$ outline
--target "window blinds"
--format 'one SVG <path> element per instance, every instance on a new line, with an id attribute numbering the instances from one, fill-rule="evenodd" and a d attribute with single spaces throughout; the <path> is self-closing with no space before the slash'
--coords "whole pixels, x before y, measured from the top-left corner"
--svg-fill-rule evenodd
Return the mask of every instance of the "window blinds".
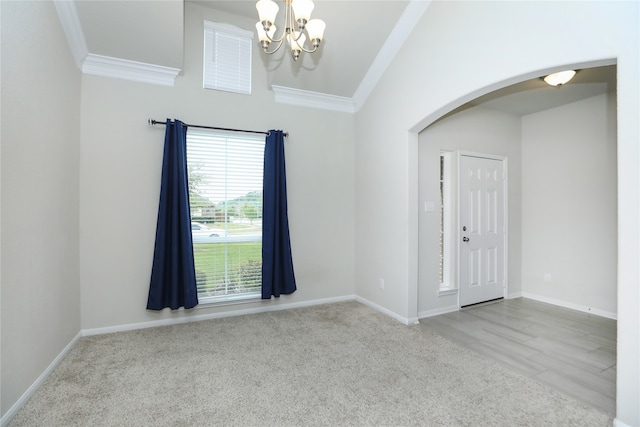
<path id="1" fill-rule="evenodd" d="M 204 21 L 204 52 L 203 63 L 204 67 L 203 74 L 204 88 L 246 94 L 251 94 L 251 63 L 253 32 L 228 25 Z"/>
<path id="2" fill-rule="evenodd" d="M 243 295 L 260 293 L 261 288 L 262 250 L 262 201 L 264 150 L 264 136 L 241 136 L 215 132 L 198 131 L 189 129 L 187 133 L 187 156 L 196 278 L 199 298 L 229 299 Z"/>

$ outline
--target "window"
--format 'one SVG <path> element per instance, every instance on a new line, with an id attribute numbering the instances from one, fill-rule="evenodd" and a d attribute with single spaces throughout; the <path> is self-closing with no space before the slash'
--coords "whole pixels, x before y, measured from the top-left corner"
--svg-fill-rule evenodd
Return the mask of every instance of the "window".
<path id="1" fill-rule="evenodd" d="M 452 187 L 451 183 L 452 179 L 452 152 L 440 152 L 440 260 L 439 269 L 440 295 L 444 295 L 455 291 L 456 287 L 453 278 L 453 247 L 452 236 L 453 226 Z"/>
<path id="2" fill-rule="evenodd" d="M 204 47 L 203 70 L 203 88 L 226 91 L 244 94 L 251 94 L 251 63 L 253 32 L 245 30 L 229 25 L 204 21 Z"/>
<path id="3" fill-rule="evenodd" d="M 198 297 L 201 303 L 231 300 L 260 296 L 261 290 L 262 248 L 262 201 L 264 150 L 265 142 L 263 137 L 205 131 L 189 128 L 187 135 L 187 159 L 192 231 Z"/>

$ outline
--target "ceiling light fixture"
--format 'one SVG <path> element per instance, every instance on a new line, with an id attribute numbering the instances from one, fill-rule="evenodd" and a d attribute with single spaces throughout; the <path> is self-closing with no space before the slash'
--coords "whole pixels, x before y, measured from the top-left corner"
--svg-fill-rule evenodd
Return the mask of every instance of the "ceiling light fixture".
<path id="1" fill-rule="evenodd" d="M 575 70 L 567 70 L 561 72 L 553 73 L 543 78 L 546 83 L 552 86 L 560 86 L 565 84 L 569 81 L 575 76 L 576 72 Z"/>
<path id="2" fill-rule="evenodd" d="M 319 19 L 309 19 L 314 6 L 313 0 L 284 0 L 285 7 L 284 30 L 279 37 L 275 37 L 276 27 L 274 23 L 280 7 L 272 0 L 259 0 L 256 4 L 259 16 L 259 21 L 256 25 L 257 32 L 261 46 L 266 54 L 272 54 L 279 50 L 286 38 L 290 47 L 293 60 L 297 61 L 302 51 L 312 53 L 316 51 L 322 40 L 324 31 L 326 26 L 325 22 Z M 308 37 L 313 48 L 305 48 L 304 44 Z M 267 50 L 272 43 L 278 43 L 272 51 Z"/>

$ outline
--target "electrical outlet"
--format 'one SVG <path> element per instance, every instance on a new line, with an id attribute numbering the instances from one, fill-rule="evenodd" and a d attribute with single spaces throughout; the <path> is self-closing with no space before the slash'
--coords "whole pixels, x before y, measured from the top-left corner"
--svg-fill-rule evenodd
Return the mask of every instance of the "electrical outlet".
<path id="1" fill-rule="evenodd" d="M 547 273 L 545 273 L 544 276 L 544 282 L 551 282 L 551 274 Z"/>
<path id="2" fill-rule="evenodd" d="M 380 278 L 379 281 L 379 289 L 383 290 L 385 285 L 384 283 L 384 279 Z"/>

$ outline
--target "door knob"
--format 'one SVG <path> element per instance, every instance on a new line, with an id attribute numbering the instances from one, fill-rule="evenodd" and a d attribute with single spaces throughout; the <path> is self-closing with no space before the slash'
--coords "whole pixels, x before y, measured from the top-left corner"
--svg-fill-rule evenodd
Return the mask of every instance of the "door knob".
<path id="1" fill-rule="evenodd" d="M 467 237 L 463 237 L 463 242 L 468 242 L 469 240 L 469 238 Z"/>

